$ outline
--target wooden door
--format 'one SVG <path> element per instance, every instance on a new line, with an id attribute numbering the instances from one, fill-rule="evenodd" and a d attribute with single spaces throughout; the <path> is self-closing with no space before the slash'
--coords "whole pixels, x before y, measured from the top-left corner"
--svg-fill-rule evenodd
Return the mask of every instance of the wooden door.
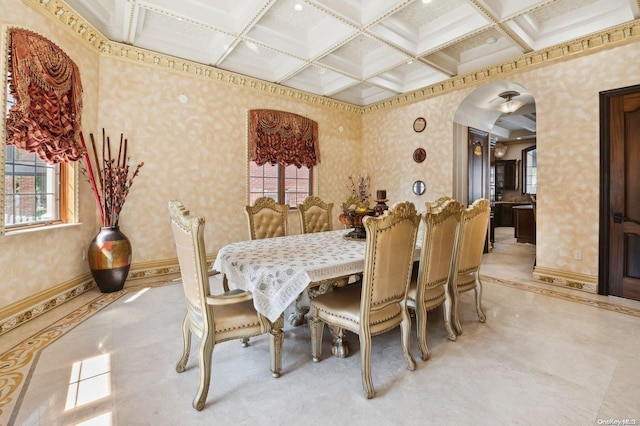
<path id="1" fill-rule="evenodd" d="M 601 230 L 600 293 L 640 300 L 640 85 L 601 94 L 602 147 L 601 152 L 603 159 L 602 165 Z"/>

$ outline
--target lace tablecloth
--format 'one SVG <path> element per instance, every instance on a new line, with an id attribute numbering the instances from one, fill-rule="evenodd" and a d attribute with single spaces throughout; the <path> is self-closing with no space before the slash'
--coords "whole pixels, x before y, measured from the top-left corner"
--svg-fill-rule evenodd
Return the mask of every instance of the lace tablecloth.
<path id="1" fill-rule="evenodd" d="M 236 242 L 223 247 L 218 253 L 213 268 L 227 276 L 230 286 L 252 291 L 255 308 L 273 322 L 307 287 L 311 283 L 361 273 L 364 268 L 365 242 L 349 240 L 342 237 L 351 230 L 342 230 Z"/>
<path id="2" fill-rule="evenodd" d="M 227 276 L 230 288 L 238 288 L 251 291 L 256 309 L 272 321 L 276 320 L 281 313 L 312 283 L 362 273 L 364 269 L 365 241 L 355 241 L 342 238 L 350 229 L 334 231 L 294 235 L 232 243 L 221 248 L 214 263 L 213 268 Z M 416 250 L 416 260 L 420 250 Z"/>

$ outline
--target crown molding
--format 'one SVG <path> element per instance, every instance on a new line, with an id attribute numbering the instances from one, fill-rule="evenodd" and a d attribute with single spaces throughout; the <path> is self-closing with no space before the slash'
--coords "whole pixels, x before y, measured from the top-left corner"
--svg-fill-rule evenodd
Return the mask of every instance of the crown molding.
<path id="1" fill-rule="evenodd" d="M 79 14 L 62 0 L 21 0 L 26 4 L 64 26 L 100 54 L 120 59 L 215 81 L 227 85 L 255 90 L 271 95 L 352 113 L 363 114 L 384 110 L 439 96 L 449 92 L 504 78 L 509 75 L 560 62 L 635 42 L 640 39 L 640 19 L 635 20 L 582 38 L 528 53 L 502 63 L 461 75 L 456 76 L 444 81 L 364 107 L 354 105 L 224 70 L 214 67 L 158 53 L 109 40 Z"/>

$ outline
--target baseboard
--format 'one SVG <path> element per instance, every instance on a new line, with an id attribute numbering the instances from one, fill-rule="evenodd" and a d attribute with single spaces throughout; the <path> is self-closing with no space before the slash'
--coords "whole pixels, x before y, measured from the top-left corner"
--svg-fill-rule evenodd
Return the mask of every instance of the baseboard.
<path id="1" fill-rule="evenodd" d="M 12 330 L 82 294 L 96 286 L 90 272 L 74 279 L 67 281 L 41 293 L 34 295 L 0 310 L 0 335 Z M 179 273 L 180 269 L 177 258 L 163 261 L 147 262 L 132 265 L 126 281 L 130 281 Z M 215 255 L 206 257 L 209 264 L 213 263 Z"/>
<path id="2" fill-rule="evenodd" d="M 584 291 L 588 293 L 597 294 L 598 280 L 597 276 L 588 275 L 538 267 L 534 267 L 533 276 L 534 279 L 545 283 L 561 287 L 575 289 Z"/>

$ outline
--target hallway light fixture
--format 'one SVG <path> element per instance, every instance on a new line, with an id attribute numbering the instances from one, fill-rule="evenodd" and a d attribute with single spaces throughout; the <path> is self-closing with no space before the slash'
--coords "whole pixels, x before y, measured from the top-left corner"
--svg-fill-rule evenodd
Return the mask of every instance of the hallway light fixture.
<path id="1" fill-rule="evenodd" d="M 494 156 L 497 158 L 501 158 L 506 154 L 507 150 L 507 145 L 504 144 L 500 142 L 499 142 L 495 144 L 494 149 Z"/>
<path id="2" fill-rule="evenodd" d="M 474 143 L 473 154 L 477 156 L 482 156 L 482 143 L 479 141 L 475 141 Z"/>
<path id="3" fill-rule="evenodd" d="M 516 91 L 506 91 L 499 94 L 498 96 L 506 100 L 495 108 L 505 114 L 510 114 L 514 112 L 522 106 L 524 102 L 517 100 L 513 100 L 512 98 L 520 95 L 520 93 Z"/>

